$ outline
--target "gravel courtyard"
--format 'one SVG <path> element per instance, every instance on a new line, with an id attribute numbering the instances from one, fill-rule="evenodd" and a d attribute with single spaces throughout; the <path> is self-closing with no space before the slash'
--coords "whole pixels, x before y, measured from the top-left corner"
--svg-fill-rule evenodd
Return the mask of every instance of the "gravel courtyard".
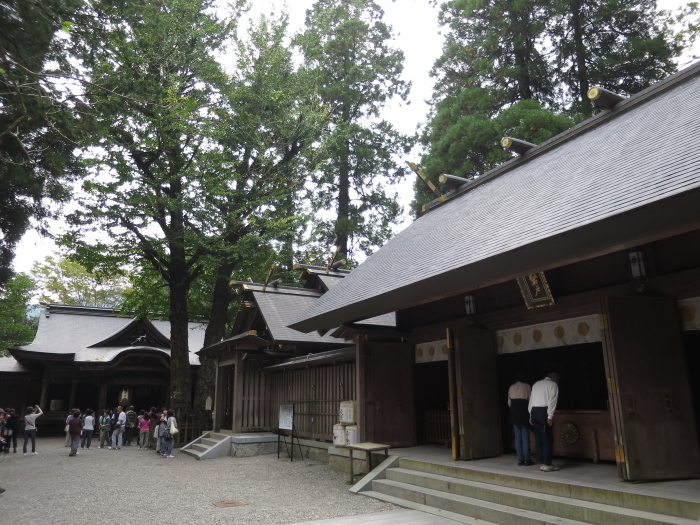
<path id="1" fill-rule="evenodd" d="M 135 445 L 118 450 L 98 449 L 94 441 L 90 450 L 81 451 L 77 457 L 69 458 L 62 438 L 39 438 L 36 456 L 9 453 L 0 458 L 0 486 L 7 490 L 0 497 L 0 524 L 74 524 L 117 523 L 121 525 L 161 523 L 172 524 L 285 524 L 390 510 L 398 507 L 348 492 L 347 473 L 336 473 L 325 464 L 307 460 L 290 462 L 288 457 L 277 458 L 276 454 L 246 458 L 228 458 L 200 461 L 174 450 L 175 459 L 162 459 L 152 451 L 139 450 Z M 213 503 L 223 501 L 242 501 L 244 506 L 217 508 Z"/>

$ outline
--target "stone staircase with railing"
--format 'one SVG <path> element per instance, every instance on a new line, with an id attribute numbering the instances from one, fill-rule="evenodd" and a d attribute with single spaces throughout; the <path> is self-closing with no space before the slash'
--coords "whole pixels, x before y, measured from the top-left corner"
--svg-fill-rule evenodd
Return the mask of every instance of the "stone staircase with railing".
<path id="1" fill-rule="evenodd" d="M 555 477 L 542 479 L 433 463 L 402 457 L 390 457 L 353 487 L 351 491 L 401 506 L 430 513 L 464 523 L 487 525 L 581 525 L 586 524 L 609 525 L 698 525 L 700 516 L 700 500 L 686 499 L 648 495 L 581 484 L 557 481 Z"/>

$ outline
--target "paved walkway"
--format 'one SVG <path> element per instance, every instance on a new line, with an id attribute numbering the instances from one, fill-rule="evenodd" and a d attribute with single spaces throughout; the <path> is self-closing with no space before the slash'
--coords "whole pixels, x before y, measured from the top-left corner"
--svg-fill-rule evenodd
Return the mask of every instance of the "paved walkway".
<path id="1" fill-rule="evenodd" d="M 0 458 L 0 486 L 7 490 L 0 498 L 0 523 L 30 525 L 93 525 L 98 524 L 141 525 L 155 523 L 194 525 L 224 524 L 231 525 L 281 525 L 357 515 L 365 515 L 399 508 L 387 503 L 349 493 L 346 472 L 334 472 L 325 464 L 307 460 L 277 459 L 276 454 L 246 458 L 225 458 L 201 461 L 175 451 L 175 459 L 162 459 L 152 451 L 138 450 L 135 445 L 112 451 L 93 447 L 72 458 L 68 457 L 69 449 L 63 446 L 63 438 L 38 437 L 37 455 L 4 454 Z M 240 506 L 221 508 L 213 506 L 218 502 L 242 502 Z M 356 523 L 374 523 L 363 518 Z M 440 523 L 433 521 L 419 523 Z"/>

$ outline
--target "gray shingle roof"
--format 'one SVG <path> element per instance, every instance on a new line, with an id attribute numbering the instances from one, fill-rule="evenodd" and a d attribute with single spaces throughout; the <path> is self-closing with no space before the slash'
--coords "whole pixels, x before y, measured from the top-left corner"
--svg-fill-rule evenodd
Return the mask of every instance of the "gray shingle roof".
<path id="1" fill-rule="evenodd" d="M 480 184 L 452 198 L 412 223 L 301 314 L 291 326 L 302 331 L 333 328 L 339 324 L 396 310 L 434 298 L 445 297 L 549 267 L 593 253 L 576 247 L 575 241 L 595 235 L 597 251 L 618 249 L 631 239 L 637 219 L 667 206 L 676 227 L 699 221 L 700 212 L 672 207 L 678 202 L 695 202 L 700 186 L 700 150 L 693 142 L 700 134 L 700 64 L 697 64 L 556 138 L 496 171 L 498 176 L 485 176 Z M 542 255 L 523 258 L 522 253 L 532 254 L 537 247 Z"/>
<path id="2" fill-rule="evenodd" d="M 104 347 L 90 348 L 91 346 L 104 340 L 121 330 L 134 320 L 130 317 L 117 317 L 112 313 L 105 312 L 102 316 L 99 311 L 92 310 L 82 313 L 77 309 L 62 311 L 48 308 L 41 311 L 37 335 L 30 345 L 14 347 L 23 351 L 56 354 L 75 354 L 75 362 L 109 362 L 125 351 L 135 350 L 133 346 L 121 347 Z M 195 352 L 202 348 L 206 324 L 202 323 L 189 323 L 190 365 L 199 365 L 199 359 Z M 166 321 L 152 321 L 152 325 L 168 340 L 170 337 L 170 323 Z M 153 347 L 153 350 L 170 355 L 170 349 Z"/>
<path id="3" fill-rule="evenodd" d="M 275 343 L 289 342 L 302 344 L 319 343 L 326 343 L 330 345 L 338 345 L 339 341 L 329 335 L 320 336 L 315 332 L 304 334 L 287 327 L 301 312 L 307 309 L 317 300 L 321 293 L 309 290 L 302 294 L 299 288 L 299 292 L 294 294 L 262 292 L 261 290 L 253 290 L 253 295 Z"/>

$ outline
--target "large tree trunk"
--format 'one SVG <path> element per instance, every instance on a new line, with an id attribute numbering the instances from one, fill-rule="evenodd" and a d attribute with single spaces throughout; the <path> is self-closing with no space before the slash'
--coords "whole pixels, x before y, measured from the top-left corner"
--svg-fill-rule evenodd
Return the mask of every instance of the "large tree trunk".
<path id="1" fill-rule="evenodd" d="M 188 339 L 189 333 L 188 326 L 189 320 L 187 299 L 190 283 L 185 255 L 184 243 L 179 239 L 169 243 L 170 249 L 170 314 L 169 318 L 171 326 L 171 383 L 170 408 L 175 409 L 179 420 L 184 422 L 191 412 L 191 373 L 190 369 Z"/>
<path id="2" fill-rule="evenodd" d="M 586 61 L 587 50 L 584 43 L 583 36 L 583 31 L 581 15 L 581 0 L 571 0 L 571 25 L 573 28 L 575 47 L 575 56 L 577 71 L 579 90 L 579 96 L 581 103 L 581 107 L 588 115 L 592 115 L 592 105 L 590 100 L 588 99 L 587 94 L 590 88 L 590 83 Z"/>
<path id="3" fill-rule="evenodd" d="M 217 279 L 214 287 L 211 310 L 203 344 L 203 349 L 220 341 L 224 338 L 228 318 L 228 310 L 232 296 L 230 284 L 230 276 L 235 266 L 235 262 L 228 260 L 224 260 L 219 265 L 217 272 Z M 194 427 L 199 431 L 208 430 L 212 423 L 212 416 L 211 411 L 205 411 L 207 397 L 215 398 L 216 361 L 212 358 L 202 358 L 196 384 L 194 406 Z"/>
<path id="4" fill-rule="evenodd" d="M 336 246 L 339 247 L 339 252 L 349 259 L 350 257 L 348 253 L 350 218 L 350 158 L 350 145 L 348 140 L 344 141 L 344 151 L 340 160 L 338 186 L 338 213 L 335 227 L 336 233 Z"/>

